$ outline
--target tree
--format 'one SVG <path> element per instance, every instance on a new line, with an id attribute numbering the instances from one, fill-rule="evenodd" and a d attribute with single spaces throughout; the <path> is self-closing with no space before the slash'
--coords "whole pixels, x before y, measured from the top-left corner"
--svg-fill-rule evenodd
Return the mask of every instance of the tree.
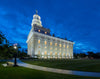
<path id="1" fill-rule="evenodd" d="M 3 34 L 2 33 L 1 31 L 0 34 L 0 44 L 2 44 L 5 38 Z"/>
<path id="2" fill-rule="evenodd" d="M 56 34 L 53 34 L 53 38 L 55 35 Z"/>
<path id="3" fill-rule="evenodd" d="M 77 54 L 75 52 L 74 54 L 73 52 L 74 58 L 78 58 Z"/>
<path id="4" fill-rule="evenodd" d="M 100 59 L 100 52 L 95 53 L 91 52 L 86 52 L 88 53 L 88 57 L 91 58 Z"/>
<path id="5" fill-rule="evenodd" d="M 98 52 L 95 54 L 95 58 L 100 59 L 100 52 Z"/>
<path id="6" fill-rule="evenodd" d="M 1 43 L 0 48 L 0 59 L 4 59 L 13 58 L 15 53 L 17 53 L 17 50 L 14 49 L 13 45 L 11 46 L 6 38 L 5 36 L 4 38 L 4 34 L 3 36 L 2 32 L 0 32 L 0 45 Z M 18 57 L 27 57 L 28 56 L 27 53 L 26 54 L 23 50 L 22 52 L 19 50 L 21 47 L 18 43 Z M 4 44 L 4 40 L 5 42 L 7 44 Z"/>
<path id="7" fill-rule="evenodd" d="M 67 40 L 67 38 L 64 39 Z"/>
<path id="8" fill-rule="evenodd" d="M 90 51 L 88 52 L 87 53 L 89 58 L 94 57 L 94 53 Z"/>

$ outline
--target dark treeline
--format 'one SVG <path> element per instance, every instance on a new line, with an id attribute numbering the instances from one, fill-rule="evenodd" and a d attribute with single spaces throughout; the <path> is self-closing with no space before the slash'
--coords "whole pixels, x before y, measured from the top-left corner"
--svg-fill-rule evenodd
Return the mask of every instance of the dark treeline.
<path id="1" fill-rule="evenodd" d="M 79 58 L 92 59 L 100 59 L 100 52 L 95 53 L 91 51 L 90 51 L 86 53 L 77 53 L 79 54 L 74 53 L 74 58 Z"/>
<path id="2" fill-rule="evenodd" d="M 27 57 L 27 53 L 23 52 L 25 51 L 20 51 L 21 48 L 19 44 L 19 48 L 18 51 L 14 49 L 13 43 L 12 45 L 11 45 L 6 38 L 2 32 L 0 32 L 0 59 L 9 59 L 13 58 L 15 53 L 17 53 L 19 58 Z"/>

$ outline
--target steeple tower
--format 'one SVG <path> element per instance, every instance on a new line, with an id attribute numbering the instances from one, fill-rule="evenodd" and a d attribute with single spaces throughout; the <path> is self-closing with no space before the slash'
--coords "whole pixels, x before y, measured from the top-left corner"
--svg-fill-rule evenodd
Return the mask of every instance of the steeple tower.
<path id="1" fill-rule="evenodd" d="M 73 42 L 59 38 L 52 36 L 51 37 L 50 30 L 42 26 L 41 19 L 39 15 L 38 16 L 38 12 L 36 9 L 36 12 L 33 16 L 32 25 L 31 23 L 32 27 L 30 31 L 26 42 L 27 42 L 28 50 L 28 55 L 33 58 L 37 58 L 42 59 L 42 58 L 47 59 L 45 58 L 49 59 L 47 58 L 53 59 L 51 58 L 55 59 L 53 58 L 58 59 L 66 59 L 64 58 L 68 59 L 69 57 L 69 59 L 73 58 L 73 46 L 74 42 Z M 56 49 L 60 49 L 60 51 L 58 50 Z"/>
<path id="2" fill-rule="evenodd" d="M 38 11 L 36 9 L 36 14 L 33 15 L 33 17 L 32 24 L 31 24 L 33 28 L 34 24 L 35 24 L 41 27 L 42 27 L 41 17 L 38 15 Z"/>

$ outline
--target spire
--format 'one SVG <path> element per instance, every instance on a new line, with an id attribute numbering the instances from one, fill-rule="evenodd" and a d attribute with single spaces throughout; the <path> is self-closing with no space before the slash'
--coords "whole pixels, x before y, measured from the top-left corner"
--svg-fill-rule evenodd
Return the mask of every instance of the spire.
<path id="1" fill-rule="evenodd" d="M 36 14 L 38 14 L 38 10 L 36 10 Z"/>
<path id="2" fill-rule="evenodd" d="M 33 15 L 32 25 L 31 23 L 32 27 L 35 23 L 36 24 L 41 27 L 42 27 L 41 17 L 38 15 L 38 11 L 36 9 L 36 14 Z"/>

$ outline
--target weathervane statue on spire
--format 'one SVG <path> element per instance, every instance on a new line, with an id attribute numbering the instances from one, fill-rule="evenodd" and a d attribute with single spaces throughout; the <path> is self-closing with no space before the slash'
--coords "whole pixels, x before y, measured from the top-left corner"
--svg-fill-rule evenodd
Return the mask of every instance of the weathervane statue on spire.
<path id="1" fill-rule="evenodd" d="M 38 14 L 38 10 L 36 10 L 36 14 Z"/>

